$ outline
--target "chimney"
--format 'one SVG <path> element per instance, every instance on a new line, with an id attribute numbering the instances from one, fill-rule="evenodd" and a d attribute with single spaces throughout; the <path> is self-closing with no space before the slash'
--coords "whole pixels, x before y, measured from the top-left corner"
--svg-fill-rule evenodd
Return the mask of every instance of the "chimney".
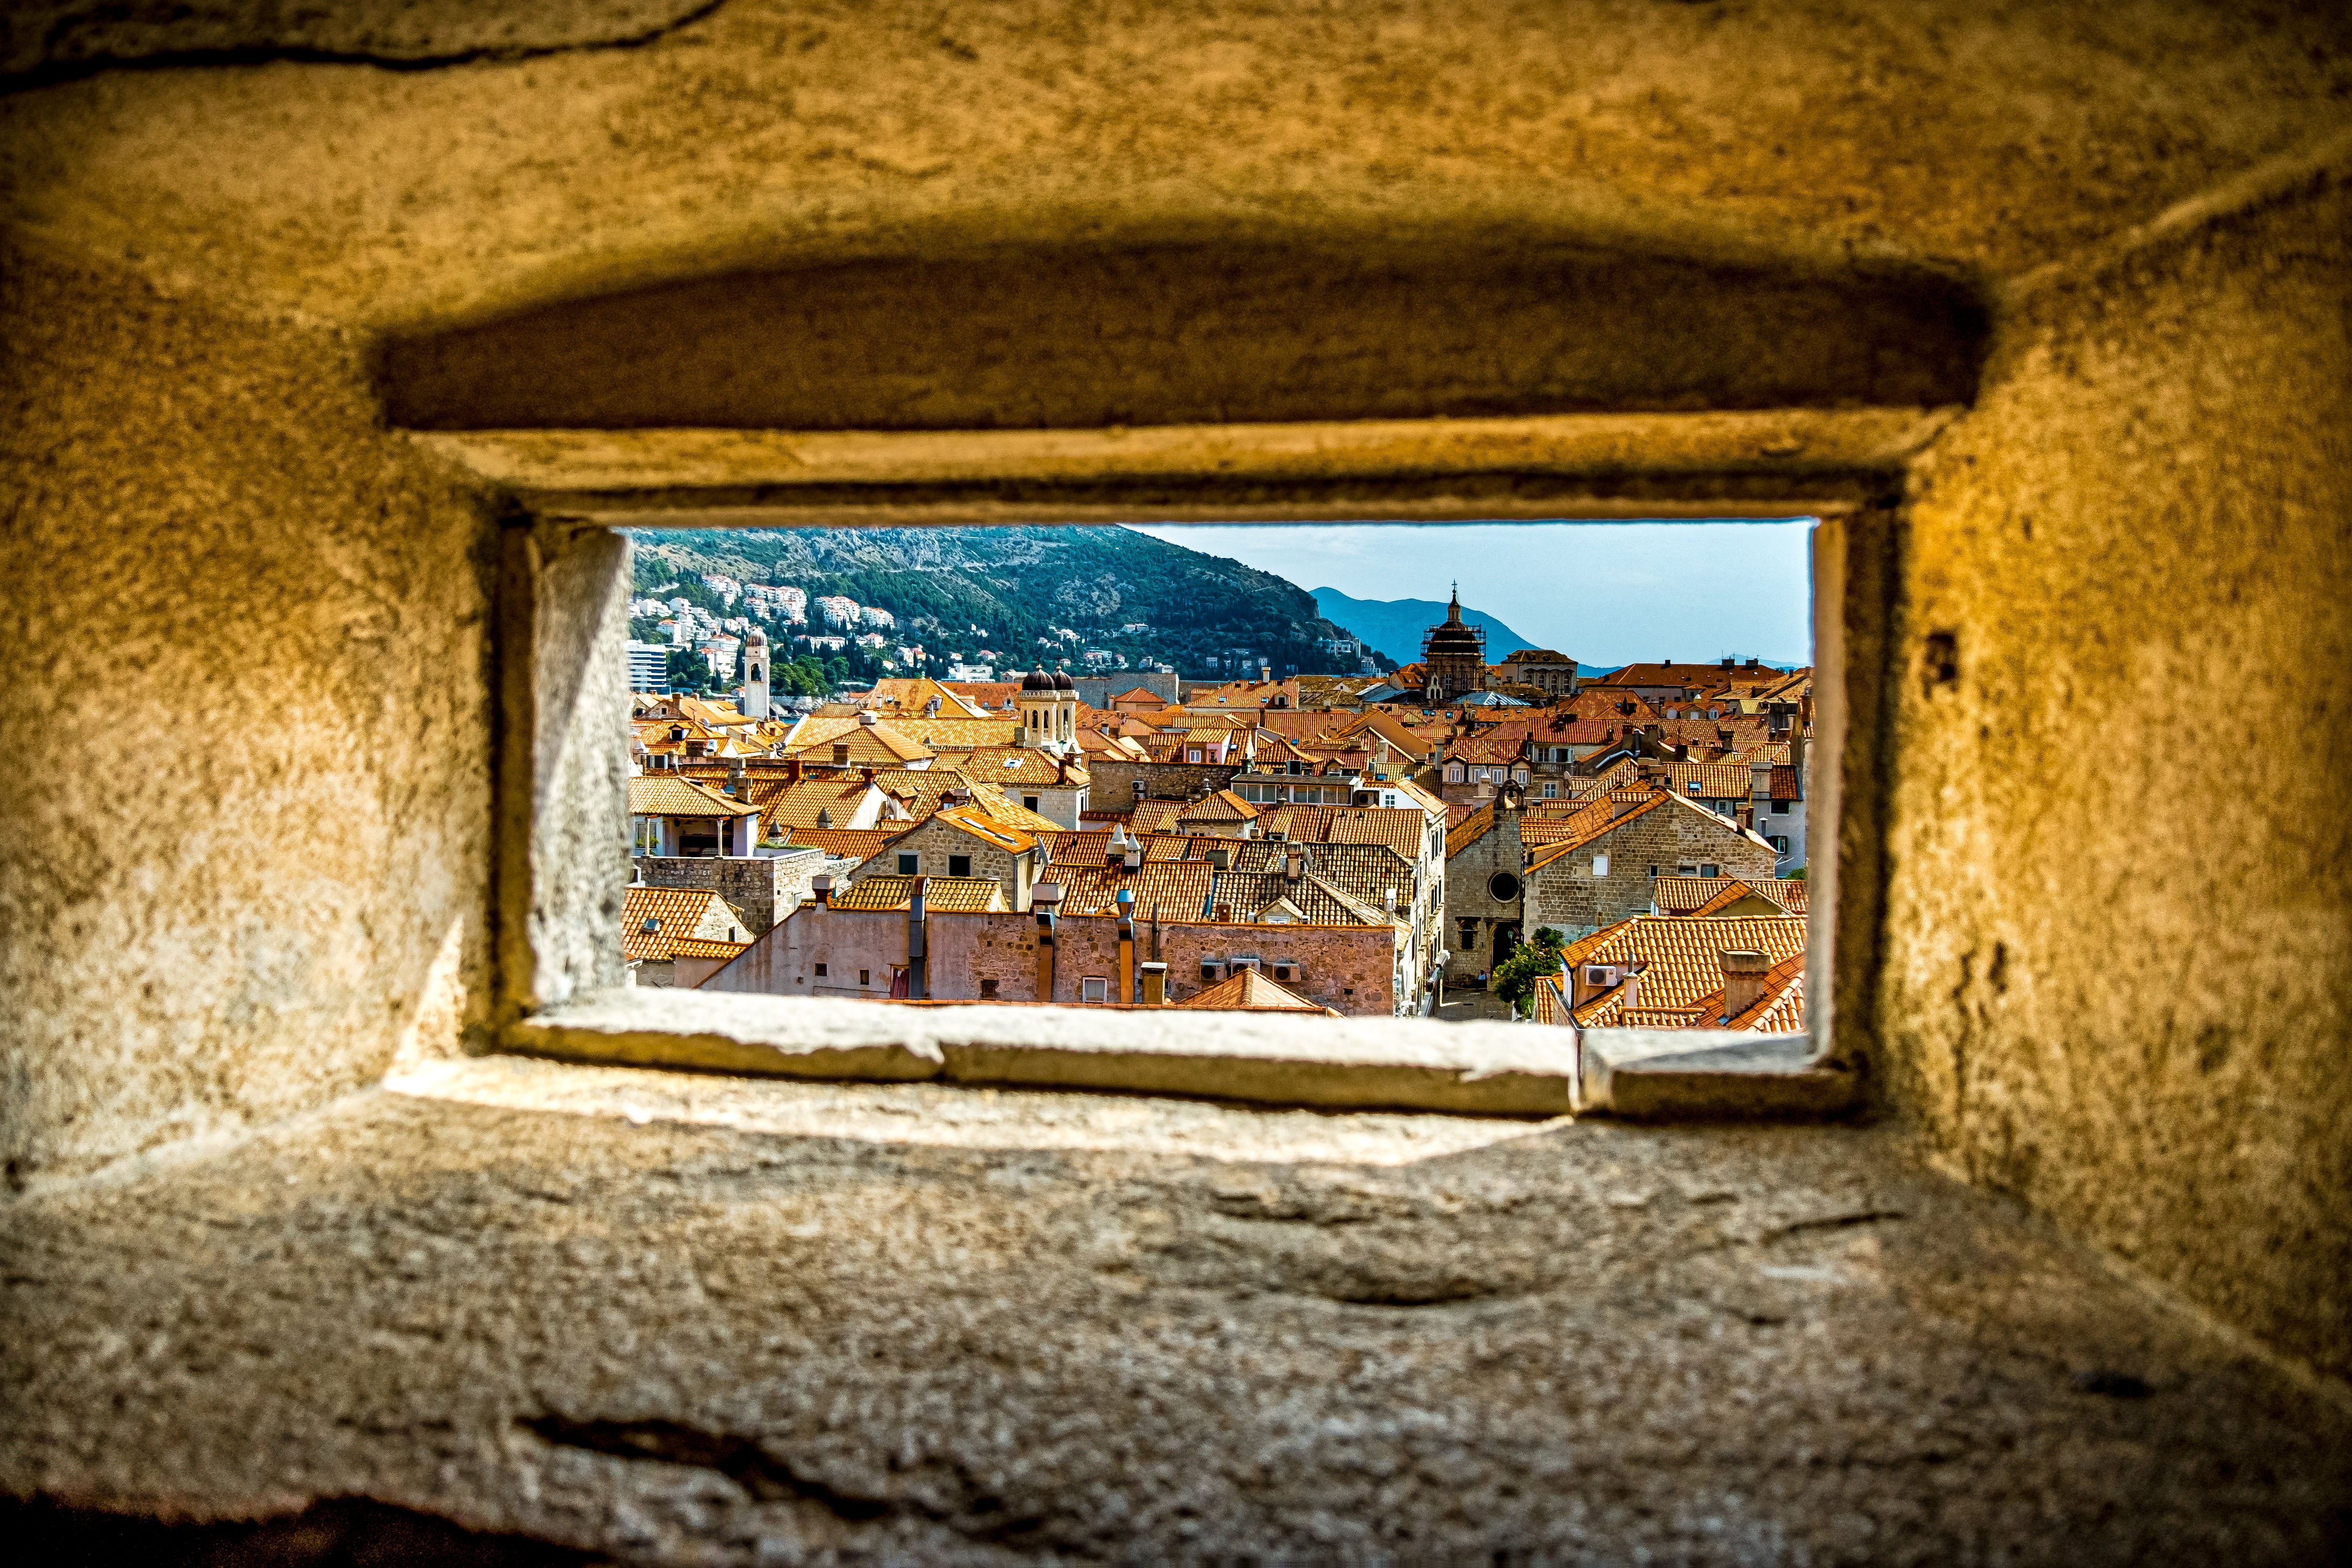
<path id="1" fill-rule="evenodd" d="M 1056 915 L 1064 896 L 1063 887 L 1054 883 L 1039 883 L 1032 889 L 1031 901 L 1038 930 L 1038 940 L 1035 1002 L 1050 1004 L 1055 1000 Z"/>
<path id="2" fill-rule="evenodd" d="M 1118 988 L 1116 1001 L 1122 1005 L 1130 1005 L 1135 998 L 1136 960 L 1135 929 L 1133 917 L 1135 903 L 1132 889 L 1120 889 L 1115 897 L 1117 921 L 1118 971 Z"/>
<path id="3" fill-rule="evenodd" d="M 1147 962 L 1140 964 L 1142 1002 L 1145 1006 L 1159 1006 L 1167 1005 L 1166 980 L 1168 966 L 1164 962 Z"/>
<path id="4" fill-rule="evenodd" d="M 1757 759 L 1750 763 L 1751 829 L 1760 834 L 1765 826 L 1771 797 L 1772 765 L 1769 759 Z"/>
<path id="5" fill-rule="evenodd" d="M 1214 905 L 1213 913 L 1216 922 L 1228 924 L 1233 923 L 1233 908 L 1230 903 L 1221 902 Z"/>
<path id="6" fill-rule="evenodd" d="M 1724 1012 L 1722 1021 L 1726 1022 L 1748 1009 L 1761 997 L 1769 962 L 1764 954 L 1756 951 L 1723 951 L 1719 956 L 1724 984 Z"/>
<path id="7" fill-rule="evenodd" d="M 908 999 L 920 1000 L 927 998 L 926 877 L 918 874 L 910 881 L 907 936 Z"/>
<path id="8" fill-rule="evenodd" d="M 828 875 L 821 875 L 812 879 L 811 888 L 818 908 L 829 908 L 830 895 L 833 889 L 833 879 Z"/>
<path id="9" fill-rule="evenodd" d="M 1286 881 L 1296 883 L 1301 879 L 1304 868 L 1305 852 L 1302 847 L 1293 845 L 1286 851 L 1284 874 Z"/>
<path id="10" fill-rule="evenodd" d="M 796 754 L 787 760 L 787 780 L 790 784 L 797 784 L 803 782 L 803 774 L 802 759 Z"/>

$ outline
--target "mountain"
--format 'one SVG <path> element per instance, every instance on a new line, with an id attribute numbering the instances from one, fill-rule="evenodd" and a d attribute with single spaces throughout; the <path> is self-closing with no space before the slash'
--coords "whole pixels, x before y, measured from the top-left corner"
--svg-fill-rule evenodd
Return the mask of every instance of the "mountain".
<path id="1" fill-rule="evenodd" d="M 1374 648 L 1402 665 L 1419 660 L 1424 632 L 1446 619 L 1447 602 L 1414 599 L 1386 601 L 1360 601 L 1330 587 L 1313 589 L 1312 598 L 1324 617 L 1345 625 Z M 1510 652 L 1540 647 L 1513 631 L 1496 617 L 1465 606 L 1462 613 L 1465 622 L 1486 628 L 1486 658 L 1489 664 L 1500 664 Z M 1600 673 L 1598 668 L 1580 665 L 1580 673 Z"/>
<path id="2" fill-rule="evenodd" d="M 898 620 L 892 640 L 924 644 L 940 669 L 944 657 L 997 650 L 999 671 L 1066 659 L 1078 670 L 1086 648 L 1124 656 L 1132 668 L 1165 661 L 1188 679 L 1229 676 L 1265 659 L 1281 673 L 1353 672 L 1356 659 L 1337 658 L 1325 643 L 1350 635 L 1321 616 L 1312 596 L 1281 577 L 1118 527 L 1016 528 L 632 531 L 636 592 L 669 589 L 704 604 L 703 573 L 804 589 L 811 599 L 836 594 L 887 611 Z"/>

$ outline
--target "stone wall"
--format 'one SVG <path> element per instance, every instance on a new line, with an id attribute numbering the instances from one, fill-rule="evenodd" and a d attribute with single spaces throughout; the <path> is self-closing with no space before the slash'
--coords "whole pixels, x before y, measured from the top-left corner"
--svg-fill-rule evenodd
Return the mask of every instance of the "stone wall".
<path id="1" fill-rule="evenodd" d="M 886 1001 L 891 986 L 890 965 L 908 961 L 908 910 L 844 910 L 810 903 L 788 913 L 785 920 L 701 984 L 699 990 Z"/>
<path id="2" fill-rule="evenodd" d="M 1652 909 L 1653 866 L 1659 875 L 1675 875 L 1678 866 L 1715 864 L 1723 876 L 1765 879 L 1773 877 L 1774 851 L 1705 813 L 1670 798 L 1622 820 L 1600 837 L 1528 873 L 1525 918 L 1529 930 L 1548 926 L 1562 931 L 1571 941 Z M 1597 856 L 1610 859 L 1605 876 L 1592 874 Z"/>
<path id="3" fill-rule="evenodd" d="M 1525 906 L 1525 853 L 1519 831 L 1520 814 L 1496 807 L 1491 828 L 1445 863 L 1444 922 L 1438 943 L 1451 954 L 1444 967 L 1448 981 L 1458 981 L 1492 969 L 1495 961 L 1494 932 L 1497 922 L 1521 923 Z M 1517 888 L 1508 899 L 1496 899 L 1493 892 L 1493 880 L 1497 874 L 1507 874 L 1517 880 Z M 1460 922 L 1465 919 L 1476 921 L 1475 940 L 1465 944 Z"/>
<path id="4" fill-rule="evenodd" d="M 1222 765 L 1130 762 L 1107 759 L 1089 762 L 1090 789 L 1089 810 L 1100 812 L 1128 812 L 1142 800 L 1190 800 L 1225 788 L 1244 769 L 1242 763 Z"/>
<path id="5" fill-rule="evenodd" d="M 1111 698 L 1139 688 L 1150 690 L 1171 704 L 1176 703 L 1180 689 L 1180 676 L 1171 672 L 1144 671 L 1126 671 L 1108 676 L 1074 676 L 1073 680 L 1080 701 L 1088 707 L 1102 710 L 1109 710 Z"/>
<path id="6" fill-rule="evenodd" d="M 2043 284 L 2013 307 L 1979 406 L 1940 442 L 1916 478 L 1901 584 L 1887 914 L 1878 1014 L 1888 1097 L 1969 1179 L 2012 1192 L 2268 1339 L 2342 1374 L 2352 1365 L 2352 824 L 2341 804 L 2347 720 L 2325 672 L 2352 668 L 2352 468 L 2345 441 L 2352 424 L 2352 205 L 2342 174 L 2314 174 L 2283 193 Z"/>
<path id="7" fill-rule="evenodd" d="M 810 883 L 818 873 L 837 872 L 847 863 L 815 850 L 775 856 L 739 857 L 637 857 L 632 862 L 650 887 L 710 889 L 743 913 L 748 934 L 754 939 L 770 929 L 810 895 Z"/>
<path id="8" fill-rule="evenodd" d="M 13 1182 L 73 1172 L 152 1145 L 280 1117 L 380 1078 L 397 1052 L 447 1052 L 486 1026 L 490 731 L 486 637 L 493 532 L 487 512 L 381 430 L 361 343 L 330 329 L 262 318 L 140 279 L 112 261 L 73 260 L 18 238 L 0 257 L 0 484 L 9 520 L 0 533 L 0 635 L 13 661 L 0 737 L 11 781 L 0 816 L 0 1155 Z"/>
<path id="9" fill-rule="evenodd" d="M 857 878 L 898 874 L 901 856 L 915 856 L 915 874 L 942 877 L 956 875 L 950 868 L 952 857 L 969 857 L 970 866 L 964 876 L 997 880 L 1008 907 L 1018 910 L 1027 904 L 1031 885 L 1029 870 L 1038 858 L 1034 848 L 1016 853 L 992 846 L 977 837 L 933 817 L 897 838 L 856 868 Z"/>

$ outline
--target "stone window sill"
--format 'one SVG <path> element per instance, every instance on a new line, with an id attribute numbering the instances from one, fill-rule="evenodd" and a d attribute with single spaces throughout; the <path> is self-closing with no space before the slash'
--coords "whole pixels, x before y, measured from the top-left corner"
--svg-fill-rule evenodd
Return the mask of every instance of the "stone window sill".
<path id="1" fill-rule="evenodd" d="M 1852 1074 L 1814 1065 L 1806 1037 L 1674 1031 L 1575 1031 L 1496 1023 L 1439 1025 L 1411 1019 L 1300 1019 L 1220 1014 L 1212 1031 L 1198 1014 L 1174 1009 L 1067 1009 L 1004 1005 L 894 1005 L 615 988 L 530 1016 L 507 1031 L 509 1050 L 563 1060 L 698 1069 L 764 1077 L 1154 1094 L 1328 1110 L 1399 1110 L 1486 1116 L 1550 1117 L 1609 1112 L 1653 1118 L 1828 1117 L 1846 1110 L 1854 1097 Z"/>

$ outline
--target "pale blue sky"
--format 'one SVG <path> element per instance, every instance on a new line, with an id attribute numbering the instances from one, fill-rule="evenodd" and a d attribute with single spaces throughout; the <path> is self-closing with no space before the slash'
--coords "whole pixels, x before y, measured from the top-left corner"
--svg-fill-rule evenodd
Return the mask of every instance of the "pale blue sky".
<path id="1" fill-rule="evenodd" d="M 1464 602 L 1496 616 L 1529 640 L 1591 664 L 1612 665 L 1666 658 L 1695 661 L 1752 656 L 1786 663 L 1811 662 L 1808 523 L 1609 523 L 1144 525 L 1138 531 L 1274 573 L 1307 590 L 1328 585 L 1360 599 L 1446 598 L 1450 580 L 1459 577 Z"/>

